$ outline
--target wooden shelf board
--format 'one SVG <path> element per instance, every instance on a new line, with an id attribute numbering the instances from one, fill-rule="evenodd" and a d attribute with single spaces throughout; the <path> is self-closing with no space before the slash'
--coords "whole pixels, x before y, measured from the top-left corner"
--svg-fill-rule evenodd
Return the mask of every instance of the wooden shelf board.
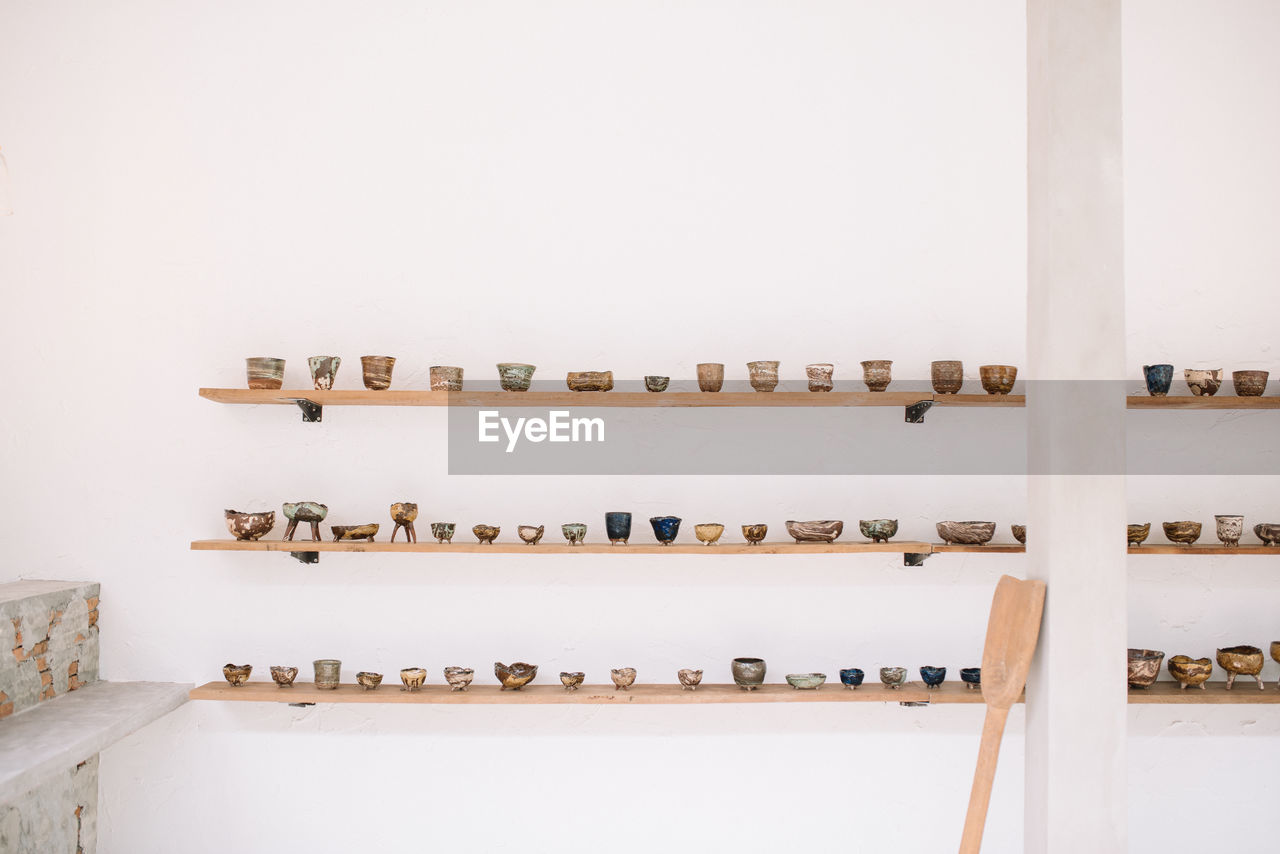
<path id="1" fill-rule="evenodd" d="M 965 545 L 937 543 L 931 545 L 932 553 L 1013 554 L 1020 554 L 1025 553 L 1026 547 L 1017 543 L 989 543 L 982 545 Z"/>
<path id="2" fill-rule="evenodd" d="M 1219 410 L 1255 410 L 1280 409 L 1280 396 L 1243 397 L 1230 395 L 1198 396 L 1184 395 L 1157 397 L 1146 395 L 1128 396 L 1126 406 L 1130 409 Z"/>
<path id="3" fill-rule="evenodd" d="M 1159 681 L 1149 688 L 1144 689 L 1128 688 L 1128 702 L 1132 704 L 1192 704 L 1235 705 L 1280 704 L 1280 692 L 1274 682 L 1267 682 L 1265 690 L 1259 690 L 1254 679 L 1246 677 L 1238 677 L 1232 690 L 1226 690 L 1224 681 L 1209 681 L 1203 690 L 1196 688 L 1181 689 L 1180 684 L 1174 681 Z"/>
<path id="4" fill-rule="evenodd" d="M 585 543 L 580 546 L 571 546 L 566 542 L 542 542 L 532 546 L 521 542 L 501 541 L 490 544 L 460 541 L 464 532 L 460 530 L 453 543 L 439 543 L 422 539 L 416 544 L 403 543 L 323 540 L 318 542 L 297 539 L 291 542 L 276 540 L 239 541 L 230 539 L 196 540 L 191 543 L 191 550 L 212 551 L 251 551 L 290 552 L 297 551 L 455 554 L 591 555 L 755 555 L 788 554 L 931 553 L 932 546 L 926 542 L 896 541 L 887 543 L 853 542 L 817 543 L 767 542 L 754 546 L 744 543 L 719 543 L 710 547 L 696 542 L 665 546 L 655 543 L 633 544 L 614 546 L 608 543 Z"/>
<path id="5" fill-rule="evenodd" d="M 1173 544 L 1155 544 L 1145 543 L 1139 546 L 1130 546 L 1127 551 L 1132 555 L 1172 555 L 1195 556 L 1212 555 L 1267 556 L 1267 555 L 1280 556 L 1280 547 L 1270 547 L 1258 544 L 1244 544 L 1234 547 L 1228 547 L 1221 544 L 1195 544 L 1188 546 Z"/>

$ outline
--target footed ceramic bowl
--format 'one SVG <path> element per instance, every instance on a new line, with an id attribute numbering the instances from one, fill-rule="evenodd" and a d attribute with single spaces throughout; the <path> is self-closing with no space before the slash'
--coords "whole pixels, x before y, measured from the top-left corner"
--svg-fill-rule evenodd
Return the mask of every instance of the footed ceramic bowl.
<path id="1" fill-rule="evenodd" d="M 273 679 L 279 687 L 291 687 L 299 671 L 297 667 L 277 666 L 270 666 L 270 672 Z"/>
<path id="2" fill-rule="evenodd" d="M 680 525 L 682 520 L 678 517 L 672 516 L 662 516 L 660 517 L 650 517 L 650 522 L 656 539 L 663 545 L 670 545 L 677 537 Z"/>
<path id="3" fill-rule="evenodd" d="M 452 691 L 466 691 L 474 678 L 474 670 L 471 668 L 467 668 L 455 666 L 449 666 L 444 668 L 444 676 Z"/>
<path id="4" fill-rule="evenodd" d="M 402 691 L 415 692 L 421 688 L 425 682 L 427 676 L 427 672 L 424 668 L 414 667 L 402 669 L 400 675 L 403 685 Z"/>
<path id="5" fill-rule="evenodd" d="M 735 684 L 747 690 L 753 690 L 763 684 L 766 671 L 766 663 L 762 658 L 734 658 L 730 667 Z"/>
<path id="6" fill-rule="evenodd" d="M 1188 687 L 1199 687 L 1204 691 L 1204 684 L 1209 678 L 1213 669 L 1212 661 L 1207 658 L 1193 659 L 1185 655 L 1176 655 L 1169 659 L 1167 667 L 1170 673 L 1180 684 L 1183 691 Z"/>
<path id="7" fill-rule="evenodd" d="M 377 690 L 383 679 L 383 675 L 379 673 L 367 672 L 357 672 L 356 678 L 357 684 L 361 686 L 363 690 Z"/>
<path id="8" fill-rule="evenodd" d="M 880 678 L 883 684 L 888 687 L 893 689 L 900 688 L 906 681 L 907 672 L 906 668 L 900 667 L 882 667 L 880 670 Z"/>
<path id="9" fill-rule="evenodd" d="M 1012 533 L 1015 539 L 1022 545 L 1026 545 L 1026 525 L 1018 524 L 1012 524 L 1011 527 Z"/>
<path id="10" fill-rule="evenodd" d="M 694 691 L 702 680 L 703 672 L 701 669 L 680 669 L 677 674 L 679 683 L 684 687 Z"/>
<path id="11" fill-rule="evenodd" d="M 833 542 L 840 536 L 843 530 L 843 520 L 797 521 L 790 520 L 785 522 L 786 530 L 798 543 L 811 542 Z"/>
<path id="12" fill-rule="evenodd" d="M 1265 546 L 1275 546 L 1280 544 L 1280 523 L 1262 523 L 1254 526 L 1254 533 L 1262 542 Z"/>
<path id="13" fill-rule="evenodd" d="M 248 541 L 256 541 L 266 534 L 275 526 L 275 511 L 256 513 L 243 512 L 227 508 L 224 512 L 226 525 L 229 531 L 237 540 Z"/>
<path id="14" fill-rule="evenodd" d="M 543 535 L 546 526 L 519 525 L 517 529 L 517 533 L 520 539 L 526 543 L 532 545 L 538 544 Z"/>
<path id="15" fill-rule="evenodd" d="M 472 527 L 473 533 L 481 544 L 492 544 L 496 538 L 500 533 L 500 527 L 483 524 L 478 524 Z"/>
<path id="16" fill-rule="evenodd" d="M 494 668 L 495 674 L 501 685 L 501 690 L 518 690 L 533 680 L 537 674 L 537 666 L 521 662 L 515 662 L 508 666 L 495 661 Z"/>
<path id="17" fill-rule="evenodd" d="M 969 545 L 983 545 L 990 541 L 994 535 L 996 523 L 979 521 L 944 521 L 936 523 L 936 529 L 941 539 L 950 544 Z"/>
<path id="18" fill-rule="evenodd" d="M 945 680 L 947 672 L 947 668 L 942 666 L 922 666 L 919 670 L 922 680 L 929 689 L 935 688 L 942 684 Z"/>
<path id="19" fill-rule="evenodd" d="M 863 684 L 865 676 L 864 671 L 858 668 L 843 668 L 839 672 L 841 683 L 852 690 Z"/>
<path id="20" fill-rule="evenodd" d="M 233 686 L 238 686 L 244 684 L 248 679 L 252 670 L 252 665 L 236 665 L 229 663 L 223 666 L 223 673 L 224 677 L 229 684 Z"/>
<path id="21" fill-rule="evenodd" d="M 802 673 L 798 674 L 787 674 L 785 678 L 788 684 L 795 689 L 800 690 L 817 690 L 826 680 L 826 674 L 820 673 Z"/>
<path id="22" fill-rule="evenodd" d="M 648 392 L 659 393 L 666 391 L 670 381 L 669 377 L 652 375 L 646 375 L 644 378 L 645 387 Z"/>
<path id="23" fill-rule="evenodd" d="M 586 523 L 567 523 L 562 525 L 562 534 L 568 541 L 571 546 L 577 546 L 583 543 L 587 529 Z"/>
<path id="24" fill-rule="evenodd" d="M 451 542 L 451 540 L 456 528 L 456 523 L 450 522 L 434 522 L 430 525 L 432 536 L 436 538 L 438 543 L 442 543 Z"/>
<path id="25" fill-rule="evenodd" d="M 1201 523 L 1190 521 L 1177 521 L 1175 522 L 1163 522 L 1163 528 L 1166 536 L 1171 542 L 1182 545 L 1191 545 L 1199 539 L 1202 527 Z"/>
<path id="26" fill-rule="evenodd" d="M 742 533 L 749 545 L 757 545 L 766 538 L 768 527 L 766 524 L 751 524 L 747 525 L 742 525 Z"/>
<path id="27" fill-rule="evenodd" d="M 1254 676 L 1260 690 L 1265 687 L 1260 675 L 1264 662 L 1263 652 L 1258 648 L 1250 645 L 1240 645 L 1216 650 L 1217 663 L 1227 672 L 1226 689 L 1231 690 L 1237 675 Z"/>
<path id="28" fill-rule="evenodd" d="M 899 525 L 897 520 L 887 519 L 877 519 L 873 520 L 859 520 L 859 528 L 861 535 L 875 542 L 887 542 L 897 533 Z"/>
<path id="29" fill-rule="evenodd" d="M 972 667 L 970 668 L 962 668 L 959 672 L 961 680 L 968 689 L 979 689 L 981 685 L 981 667 Z"/>
<path id="30" fill-rule="evenodd" d="M 1216 536 L 1225 546 L 1232 547 L 1238 546 L 1244 527 L 1244 517 L 1240 515 L 1215 515 Z"/>
<path id="31" fill-rule="evenodd" d="M 631 534 L 632 513 L 623 511 L 611 511 L 605 513 L 605 525 L 607 537 L 614 546 L 620 543 L 626 545 Z"/>
<path id="32" fill-rule="evenodd" d="M 635 668 L 625 667 L 611 670 L 611 679 L 615 685 L 615 690 L 628 690 L 634 683 L 636 678 L 637 672 Z"/>
<path id="33" fill-rule="evenodd" d="M 1150 522 L 1141 524 L 1128 524 L 1127 529 L 1128 546 L 1140 546 L 1149 536 L 1151 526 Z"/>
<path id="34" fill-rule="evenodd" d="M 373 543 L 380 527 L 376 522 L 359 525 L 335 525 L 330 527 L 334 537 L 334 541 L 349 540 L 366 540 Z"/>
<path id="35" fill-rule="evenodd" d="M 561 672 L 559 675 L 561 681 L 567 691 L 574 691 L 583 683 L 585 676 L 583 672 Z"/>
<path id="36" fill-rule="evenodd" d="M 724 525 L 717 523 L 704 523 L 695 525 L 695 535 L 698 540 L 709 546 L 716 544 L 723 533 L 724 529 Z"/>
<path id="37" fill-rule="evenodd" d="M 1129 648 L 1128 653 L 1128 685 L 1132 688 L 1147 688 L 1154 684 L 1159 674 L 1164 657 L 1164 652 L 1155 650 Z"/>

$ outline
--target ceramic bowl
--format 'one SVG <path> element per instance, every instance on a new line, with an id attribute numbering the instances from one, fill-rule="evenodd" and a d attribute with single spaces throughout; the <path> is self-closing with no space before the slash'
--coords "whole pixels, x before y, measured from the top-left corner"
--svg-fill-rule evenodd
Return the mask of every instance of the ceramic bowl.
<path id="1" fill-rule="evenodd" d="M 566 690 L 567 691 L 575 691 L 582 684 L 585 678 L 584 673 L 580 672 L 560 672 L 560 679 Z"/>
<path id="2" fill-rule="evenodd" d="M 443 671 L 446 682 L 450 685 L 452 691 L 466 691 L 473 680 L 475 671 L 471 668 L 467 668 L 455 666 L 447 666 Z"/>
<path id="3" fill-rule="evenodd" d="M 396 358 L 387 356 L 361 356 L 363 384 L 370 390 L 385 390 L 390 387 L 392 374 Z"/>
<path id="4" fill-rule="evenodd" d="M 1216 531 L 1216 536 L 1225 546 L 1232 547 L 1238 546 L 1244 527 L 1244 517 L 1240 515 L 1215 515 Z"/>
<path id="5" fill-rule="evenodd" d="M 311 532 L 311 541 L 317 541 L 321 539 L 319 523 L 326 518 L 328 509 L 326 505 L 315 502 L 309 502 L 283 503 L 282 508 L 283 514 L 288 521 L 283 539 L 289 541 L 293 540 L 296 529 L 299 524 L 304 522 L 309 524 Z"/>
<path id="6" fill-rule="evenodd" d="M 1174 366 L 1170 364 L 1159 364 L 1143 366 L 1144 377 L 1147 389 L 1150 395 L 1160 397 L 1166 396 L 1171 385 Z"/>
<path id="7" fill-rule="evenodd" d="M 378 523 L 367 523 L 359 525 L 337 525 L 331 526 L 331 531 L 334 536 L 334 541 L 347 540 L 366 540 L 373 543 L 380 527 Z"/>
<path id="8" fill-rule="evenodd" d="M 747 690 L 753 690 L 763 684 L 766 672 L 766 662 L 762 659 L 745 657 L 732 659 L 731 672 L 735 684 Z"/>
<path id="9" fill-rule="evenodd" d="M 1216 650 L 1217 663 L 1227 672 L 1226 688 L 1230 690 L 1233 686 L 1235 679 L 1238 675 L 1253 676 L 1257 682 L 1259 689 L 1264 689 L 1264 683 L 1259 675 L 1264 663 L 1263 653 L 1259 648 L 1248 645 L 1240 645 Z"/>
<path id="10" fill-rule="evenodd" d="M 1011 524 L 1011 531 L 1016 541 L 1025 546 L 1026 544 L 1026 525 L 1020 524 Z"/>
<path id="11" fill-rule="evenodd" d="M 883 684 L 890 688 L 896 689 L 901 687 L 906 681 L 907 672 L 906 668 L 900 667 L 882 667 L 880 670 L 880 678 Z"/>
<path id="12" fill-rule="evenodd" d="M 452 522 L 434 522 L 430 525 L 432 536 L 440 543 L 451 542 L 452 537 L 456 529 L 456 523 Z"/>
<path id="13" fill-rule="evenodd" d="M 703 392 L 719 392 L 722 388 L 724 377 L 724 365 L 720 363 L 699 363 L 696 367 L 699 389 Z"/>
<path id="14" fill-rule="evenodd" d="M 533 680 L 537 674 L 537 666 L 521 662 L 515 662 L 508 666 L 495 661 L 494 668 L 495 675 L 501 684 L 501 690 L 518 690 Z"/>
<path id="15" fill-rule="evenodd" d="M 863 683 L 865 676 L 864 670 L 856 668 L 846 668 L 839 671 L 841 683 L 850 689 L 855 689 Z"/>
<path id="16" fill-rule="evenodd" d="M 478 524 L 472 527 L 473 533 L 481 544 L 492 544 L 496 538 L 500 533 L 500 527 L 484 524 Z"/>
<path id="17" fill-rule="evenodd" d="M 717 523 L 704 523 L 695 525 L 695 535 L 698 540 L 709 546 L 716 544 L 723 533 L 724 529 L 724 525 Z"/>
<path id="18" fill-rule="evenodd" d="M 1201 523 L 1190 521 L 1162 522 L 1166 537 L 1172 542 L 1182 545 L 1191 545 L 1199 539 L 1202 527 Z"/>
<path id="19" fill-rule="evenodd" d="M 1234 388 L 1238 396 L 1260 396 L 1265 393 L 1269 375 L 1268 371 L 1252 370 L 1234 371 L 1232 375 Z"/>
<path id="20" fill-rule="evenodd" d="M 279 687 L 288 687 L 292 686 L 299 671 L 297 667 L 281 666 L 270 666 L 270 672 L 273 679 Z"/>
<path id="21" fill-rule="evenodd" d="M 649 392 L 658 393 L 665 392 L 669 386 L 670 378 L 665 376 L 647 375 L 644 378 L 645 389 Z"/>
<path id="22" fill-rule="evenodd" d="M 943 683 L 946 677 L 947 669 L 945 666 L 921 666 L 919 669 L 920 675 L 927 688 L 932 689 L 937 687 Z"/>
<path id="23" fill-rule="evenodd" d="M 521 392 L 528 391 L 536 366 L 522 363 L 498 363 L 497 367 L 501 389 L 506 391 Z"/>
<path id="24" fill-rule="evenodd" d="M 965 684 L 968 689 L 979 689 L 981 685 L 981 667 L 972 667 L 970 668 L 963 668 L 959 671 L 961 680 Z"/>
<path id="25" fill-rule="evenodd" d="M 236 665 L 229 663 L 223 666 L 223 673 L 224 677 L 229 684 L 233 686 L 238 686 L 244 684 L 248 679 L 252 670 L 252 665 Z"/>
<path id="26" fill-rule="evenodd" d="M 539 542 L 543 535 L 545 530 L 545 526 L 518 525 L 517 530 L 518 536 L 521 540 L 530 545 L 535 545 Z"/>
<path id="27" fill-rule="evenodd" d="M 251 357 L 246 359 L 246 372 L 248 389 L 281 389 L 283 384 L 285 360 L 272 357 Z"/>
<path id="28" fill-rule="evenodd" d="M 455 366 L 430 366 L 429 371 L 429 386 L 432 391 L 459 391 L 463 390 L 464 374 L 464 368 Z"/>
<path id="29" fill-rule="evenodd" d="M 358 685 L 365 690 L 376 690 L 380 685 L 383 679 L 383 675 L 379 673 L 361 671 L 356 674 L 356 680 Z"/>
<path id="30" fill-rule="evenodd" d="M 677 674 L 678 680 L 682 687 L 692 690 L 696 690 L 697 686 L 702 682 L 703 672 L 701 669 L 680 669 Z"/>
<path id="31" fill-rule="evenodd" d="M 1265 546 L 1275 546 L 1280 544 L 1280 523 L 1261 523 L 1254 526 L 1254 533 L 1262 542 Z"/>
<path id="32" fill-rule="evenodd" d="M 319 659 L 313 661 L 314 683 L 317 689 L 326 690 L 336 690 L 340 684 L 342 661 L 335 659 Z"/>
<path id="33" fill-rule="evenodd" d="M 400 672 L 400 677 L 403 684 L 402 691 L 415 692 L 421 688 L 425 682 L 427 675 L 426 669 L 418 667 L 404 668 Z"/>
<path id="34" fill-rule="evenodd" d="M 231 509 L 224 510 L 225 523 L 230 533 L 235 536 L 237 540 L 248 541 L 256 541 L 267 533 L 275 526 L 275 515 L 274 511 L 255 513 L 242 512 Z"/>
<path id="35" fill-rule="evenodd" d="M 959 392 L 963 384 L 963 366 L 962 361 L 932 361 L 931 366 L 931 380 L 934 391 L 939 394 L 954 394 Z"/>
<path id="36" fill-rule="evenodd" d="M 1164 652 L 1155 650 L 1129 648 L 1128 653 L 1128 685 L 1132 688 L 1147 688 L 1154 684 L 1159 674 L 1164 657 Z"/>
<path id="37" fill-rule="evenodd" d="M 891 372 L 892 360 L 869 360 L 861 362 L 864 373 L 864 381 L 870 392 L 885 392 L 891 381 Z"/>
<path id="38" fill-rule="evenodd" d="M 1280 641 L 1271 641 L 1269 650 L 1272 659 L 1279 663 L 1280 663 Z"/>
<path id="39" fill-rule="evenodd" d="M 342 359 L 337 356 L 313 356 L 308 359 L 309 371 L 313 381 L 314 390 L 328 390 L 332 389 Z"/>
<path id="40" fill-rule="evenodd" d="M 1189 687 L 1200 687 L 1203 691 L 1205 688 L 1204 684 L 1209 678 L 1213 669 L 1212 661 L 1207 658 L 1193 659 L 1185 655 L 1176 655 L 1169 659 L 1167 666 L 1170 673 L 1181 686 L 1182 691 Z"/>
<path id="41" fill-rule="evenodd" d="M 401 527 L 405 528 L 408 536 L 416 543 L 416 534 L 413 526 L 418 516 L 418 504 L 411 502 L 396 502 L 390 506 L 390 515 L 395 526 L 391 540 L 395 542 L 395 537 Z"/>
<path id="42" fill-rule="evenodd" d="M 583 371 L 579 372 L 568 372 L 566 380 L 568 387 L 571 391 L 582 392 L 606 392 L 613 389 L 614 383 L 612 371 Z"/>
<path id="43" fill-rule="evenodd" d="M 605 513 L 605 520 L 606 534 L 611 543 L 615 545 L 619 543 L 627 544 L 631 531 L 632 513 L 623 511 L 613 511 Z"/>
<path id="44" fill-rule="evenodd" d="M 749 545 L 756 546 L 766 538 L 768 528 L 767 524 L 759 523 L 755 524 L 742 525 L 742 533 Z"/>
<path id="45" fill-rule="evenodd" d="M 796 674 L 787 674 L 785 678 L 788 684 L 795 689 L 800 690 L 817 690 L 826 680 L 826 674 L 820 673 L 800 673 Z"/>
<path id="46" fill-rule="evenodd" d="M 785 526 L 788 532 L 798 543 L 811 542 L 834 542 L 841 534 L 843 530 L 843 520 L 794 521 L 790 520 L 785 522 Z"/>
<path id="47" fill-rule="evenodd" d="M 979 368 L 981 385 L 988 394 L 995 395 L 1005 395 L 1010 393 L 1016 381 L 1018 370 L 1015 366 L 1005 365 L 984 365 Z"/>
<path id="48" fill-rule="evenodd" d="M 587 527 L 585 523 L 567 523 L 562 525 L 562 533 L 571 546 L 578 546 L 582 544 L 585 538 Z"/>
<path id="49" fill-rule="evenodd" d="M 755 361 L 747 363 L 750 384 L 756 392 L 772 392 L 778 384 L 778 369 L 781 362 L 775 361 Z"/>
<path id="50" fill-rule="evenodd" d="M 979 521 L 944 521 L 936 523 L 936 529 L 941 539 L 948 544 L 969 545 L 983 545 L 990 541 L 994 535 L 996 523 Z"/>
<path id="51" fill-rule="evenodd" d="M 612 669 L 610 673 L 612 681 L 615 685 L 615 690 L 627 690 L 635 681 L 637 672 L 634 668 L 624 667 L 625 668 Z"/>
<path id="52" fill-rule="evenodd" d="M 1224 372 L 1220 369 L 1200 370 L 1194 369 L 1185 369 L 1184 374 L 1188 387 L 1194 396 L 1214 396 L 1221 386 Z"/>
<path id="53" fill-rule="evenodd" d="M 899 525 L 897 520 L 885 519 L 878 519 L 874 520 L 859 520 L 859 530 L 863 536 L 875 542 L 887 542 L 897 533 Z"/>
<path id="54" fill-rule="evenodd" d="M 1127 527 L 1127 537 L 1128 545 L 1133 546 L 1138 546 L 1148 538 L 1150 531 L 1151 523 L 1145 523 L 1141 524 L 1129 524 Z"/>
<path id="55" fill-rule="evenodd" d="M 813 392 L 830 392 L 833 388 L 833 379 L 834 365 L 829 363 L 814 363 L 806 366 L 806 374 L 808 382 L 808 391 Z"/>
<path id="56" fill-rule="evenodd" d="M 650 522 L 656 539 L 663 545 L 669 546 L 677 537 L 681 521 L 681 518 L 673 516 L 650 517 Z"/>

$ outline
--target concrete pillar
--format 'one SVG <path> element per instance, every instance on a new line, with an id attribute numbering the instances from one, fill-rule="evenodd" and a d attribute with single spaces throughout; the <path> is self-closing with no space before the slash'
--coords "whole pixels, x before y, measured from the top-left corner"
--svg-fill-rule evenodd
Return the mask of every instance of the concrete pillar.
<path id="1" fill-rule="evenodd" d="M 1025 851 L 1029 854 L 1123 854 L 1126 849 L 1126 688 L 1124 656 L 1127 638 L 1124 452 L 1125 326 L 1124 322 L 1120 0 L 1028 0 L 1028 283 L 1029 575 L 1047 581 L 1048 591 L 1040 649 L 1029 679 L 1026 746 Z"/>

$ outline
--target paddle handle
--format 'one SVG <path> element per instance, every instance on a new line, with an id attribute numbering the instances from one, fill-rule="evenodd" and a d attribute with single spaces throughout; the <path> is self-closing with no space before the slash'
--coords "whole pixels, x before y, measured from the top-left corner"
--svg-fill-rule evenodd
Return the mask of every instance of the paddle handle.
<path id="1" fill-rule="evenodd" d="M 986 713 L 973 784 L 960 847 L 960 854 L 979 854 L 981 846 L 998 757 L 1009 709 L 988 705 Z"/>

